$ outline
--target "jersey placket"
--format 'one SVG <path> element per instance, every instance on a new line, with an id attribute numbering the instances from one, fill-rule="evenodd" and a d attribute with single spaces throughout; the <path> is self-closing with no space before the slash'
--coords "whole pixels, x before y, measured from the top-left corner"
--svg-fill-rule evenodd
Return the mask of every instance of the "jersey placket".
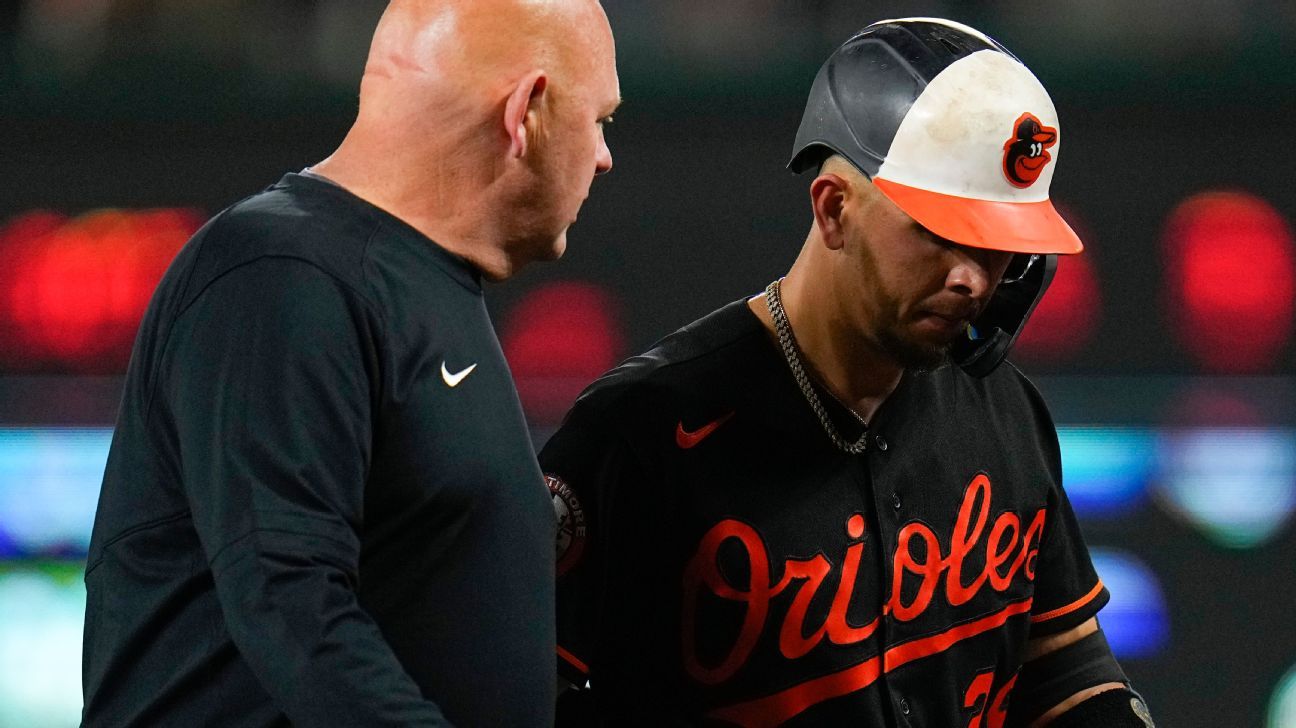
<path id="1" fill-rule="evenodd" d="M 903 497 L 897 487 L 880 486 L 873 474 L 882 460 L 890 456 L 892 445 L 885 435 L 876 431 L 876 424 L 867 451 L 853 459 L 854 471 L 868 500 L 873 506 L 871 517 L 877 530 L 879 548 L 874 551 L 875 572 L 878 576 L 877 612 L 880 616 L 879 628 L 875 635 L 880 671 L 878 679 L 879 697 L 894 725 L 905 726 L 910 725 L 911 706 L 907 697 L 894 688 L 890 679 L 886 651 L 894 632 L 895 620 L 889 607 L 894 576 L 894 556 L 900 528 L 904 519 Z"/>

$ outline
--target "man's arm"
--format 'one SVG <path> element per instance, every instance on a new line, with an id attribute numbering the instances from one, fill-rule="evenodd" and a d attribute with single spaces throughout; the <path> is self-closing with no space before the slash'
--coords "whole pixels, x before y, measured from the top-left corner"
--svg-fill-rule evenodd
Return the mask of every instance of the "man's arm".
<path id="1" fill-rule="evenodd" d="M 1097 618 L 1091 618 L 1082 624 L 1063 633 L 1032 639 L 1027 643 L 1025 660 L 1026 665 L 1043 656 L 1075 643 L 1098 630 Z M 1030 728 L 1042 728 L 1050 723 L 1061 714 L 1088 698 L 1106 691 L 1124 688 L 1121 682 L 1107 682 L 1098 685 L 1081 689 L 1047 711 L 1031 724 Z"/>
<path id="2" fill-rule="evenodd" d="M 1012 725 L 1019 725 L 1029 720 L 1029 728 L 1066 725 L 1099 728 L 1143 727 L 1151 728 L 1152 724 L 1140 697 L 1131 690 L 1102 635 L 1096 618 L 1092 618 L 1064 632 L 1032 639 L 1028 642 L 1020 679 L 1013 695 L 1013 706 L 1023 703 L 1028 707 L 1025 711 L 1014 710 Z"/>
<path id="3" fill-rule="evenodd" d="M 620 425 L 643 421 L 642 391 L 596 389 L 583 395 L 538 455 L 554 496 L 575 518 L 568 519 L 583 543 L 576 557 L 577 539 L 560 544 L 557 597 L 559 672 L 572 686 L 558 703 L 557 728 L 597 726 L 596 711 L 617 726 L 681 726 L 695 723 L 682 716 L 676 685 L 670 671 L 661 667 L 662 634 L 669 635 L 652 585 L 665 583 L 668 559 L 662 554 L 660 529 L 674 511 L 672 498 L 649 475 L 651 466 L 642 459 L 632 444 L 634 432 Z M 622 383 L 631 379 L 625 370 L 619 370 Z"/>
<path id="4" fill-rule="evenodd" d="M 1034 566 L 1034 596 L 1030 621 L 1030 631 L 1023 662 L 1012 691 L 1006 724 L 1015 728 L 1047 725 L 1051 728 L 1148 728 L 1153 725 L 1141 698 L 1129 688 L 1128 680 L 1114 657 L 1095 616 L 1111 598 L 1093 566 L 1080 527 L 1062 484 L 1061 449 L 1046 406 L 1036 390 L 1029 386 L 1041 424 L 1037 442 L 1048 463 L 1053 482 L 1047 493 L 1047 515 Z"/>
<path id="5" fill-rule="evenodd" d="M 364 492 L 372 445 L 372 393 L 378 370 L 373 323 L 358 298 L 325 272 L 299 260 L 266 258 L 239 268 L 216 280 L 175 323 L 153 417 L 170 416 L 176 435 L 183 484 L 199 539 L 206 554 L 227 630 L 239 653 L 280 710 L 297 726 L 447 726 L 438 707 L 424 698 L 356 597 Z"/>

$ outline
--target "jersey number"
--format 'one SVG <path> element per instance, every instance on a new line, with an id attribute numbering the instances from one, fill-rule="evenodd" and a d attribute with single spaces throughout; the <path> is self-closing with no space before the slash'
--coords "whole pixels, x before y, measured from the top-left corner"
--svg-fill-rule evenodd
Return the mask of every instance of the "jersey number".
<path id="1" fill-rule="evenodd" d="M 998 689 L 991 700 L 990 696 L 994 680 L 994 671 L 990 670 L 976 675 L 966 691 L 964 698 L 964 707 L 974 709 L 966 728 L 1002 728 L 1007 715 L 1005 703 L 1010 692 L 1015 683 L 1016 675 Z"/>

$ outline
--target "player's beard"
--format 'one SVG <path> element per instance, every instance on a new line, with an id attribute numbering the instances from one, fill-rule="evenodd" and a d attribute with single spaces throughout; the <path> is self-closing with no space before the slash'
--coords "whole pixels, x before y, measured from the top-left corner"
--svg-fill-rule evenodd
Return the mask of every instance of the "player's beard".
<path id="1" fill-rule="evenodd" d="M 877 333 L 878 343 L 887 354 L 906 369 L 918 371 L 928 371 L 940 368 L 948 362 L 953 342 L 937 343 L 919 340 L 912 336 L 906 336 L 906 332 L 899 324 L 881 328 Z"/>
<path id="2" fill-rule="evenodd" d="M 939 368 L 948 362 L 955 339 L 943 342 L 921 337 L 914 332 L 903 314 L 899 298 L 883 292 L 870 332 L 873 346 L 906 370 L 929 371 Z"/>
<path id="3" fill-rule="evenodd" d="M 876 351 L 882 353 L 904 369 L 920 371 L 937 369 L 948 362 L 955 338 L 943 342 L 922 337 L 912 328 L 913 306 L 906 306 L 902 297 L 889 289 L 880 272 L 879 263 L 866 245 L 861 244 L 859 262 L 863 283 L 860 290 L 871 293 L 871 300 L 865 303 L 865 323 L 862 331 L 868 344 Z"/>

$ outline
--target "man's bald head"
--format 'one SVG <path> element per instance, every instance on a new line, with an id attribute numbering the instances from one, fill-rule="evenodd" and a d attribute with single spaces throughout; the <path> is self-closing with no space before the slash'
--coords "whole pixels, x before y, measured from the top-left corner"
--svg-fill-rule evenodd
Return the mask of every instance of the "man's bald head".
<path id="1" fill-rule="evenodd" d="M 501 79 L 537 66 L 558 77 L 588 65 L 599 51 L 610 52 L 612 41 L 606 19 L 597 0 L 393 0 L 384 14 L 375 33 L 365 72 L 367 85 L 422 76 L 413 83 L 442 84 L 461 91 L 499 83 Z"/>
<path id="2" fill-rule="evenodd" d="M 376 29 L 361 87 L 359 117 L 338 153 L 315 169 L 415 226 L 437 242 L 473 260 L 489 277 L 505 277 L 525 261 L 559 256 L 565 244 L 565 229 L 572 223 L 594 175 L 611 167 L 611 158 L 602 137 L 601 123 L 620 102 L 613 43 L 607 19 L 597 0 L 392 0 Z"/>

